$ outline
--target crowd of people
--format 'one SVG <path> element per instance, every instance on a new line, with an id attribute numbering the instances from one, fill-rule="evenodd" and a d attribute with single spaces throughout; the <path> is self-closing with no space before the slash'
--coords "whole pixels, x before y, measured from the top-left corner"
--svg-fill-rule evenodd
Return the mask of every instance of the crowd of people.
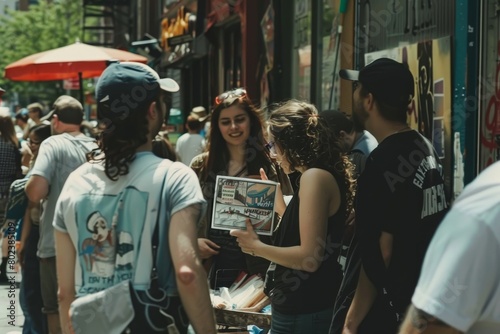
<path id="1" fill-rule="evenodd" d="M 91 324 L 74 322 L 75 302 L 98 294 L 126 281 L 136 290 L 158 289 L 168 296 L 180 296 L 181 309 L 170 317 L 177 332 L 217 333 L 217 327 L 208 290 L 231 286 L 241 271 L 265 278 L 264 292 L 269 296 L 272 311 L 271 334 L 310 333 L 357 334 L 370 333 L 494 333 L 500 331 L 500 287 L 496 260 L 500 254 L 499 162 L 490 167 L 466 188 L 451 208 L 442 165 L 430 141 L 407 125 L 408 107 L 414 97 L 414 78 L 406 65 L 382 57 L 358 71 L 340 70 L 340 77 L 353 82 L 353 109 L 351 117 L 338 110 L 320 110 L 308 102 L 291 99 L 260 110 L 243 87 L 219 93 L 209 111 L 198 105 L 186 117 L 186 131 L 173 146 L 164 130 L 172 102 L 172 94 L 180 90 L 175 80 L 161 77 L 147 65 L 126 62 L 110 64 L 95 86 L 99 132 L 95 138 L 82 129 L 83 107 L 73 96 L 59 96 L 46 116 L 39 102 L 17 112 L 15 116 L 0 114 L 0 226 L 11 219 L 14 189 L 20 189 L 25 198 L 18 228 L 18 258 L 22 268 L 21 303 L 25 316 L 24 333 L 70 333 L 77 328 L 84 332 Z M 223 230 L 212 227 L 216 182 L 218 175 L 275 181 L 278 185 L 274 211 L 276 225 L 271 237 L 257 234 L 249 218 L 244 229 Z M 129 319 L 121 324 L 120 331 L 136 332 L 137 321 Z M 6 252 L 2 249 L 0 280 L 6 281 Z M 14 124 L 24 131 L 21 140 L 15 135 Z M 128 305 L 113 305 L 118 313 Z"/>

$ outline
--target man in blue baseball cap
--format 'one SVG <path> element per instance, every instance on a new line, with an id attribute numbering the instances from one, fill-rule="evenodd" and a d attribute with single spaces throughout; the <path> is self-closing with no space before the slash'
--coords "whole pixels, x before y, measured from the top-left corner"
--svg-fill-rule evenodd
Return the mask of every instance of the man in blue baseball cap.
<path id="1" fill-rule="evenodd" d="M 153 141 L 168 115 L 170 95 L 180 89 L 173 79 L 159 77 L 149 66 L 138 63 L 125 62 L 108 65 L 96 84 L 97 115 L 102 129 L 98 143 L 99 151 L 85 164 L 70 176 L 60 196 L 53 224 L 56 230 L 57 258 L 61 322 L 63 329 L 71 327 L 91 333 L 93 324 L 86 321 L 78 321 L 77 314 L 69 315 L 70 305 L 76 298 L 107 289 L 126 279 L 137 291 L 150 289 L 153 268 L 157 268 L 157 286 L 171 296 L 182 297 L 182 306 L 175 312 L 167 312 L 179 333 L 186 333 L 188 323 L 186 313 L 195 331 L 201 333 L 215 333 L 215 322 L 208 291 L 207 277 L 198 254 L 197 224 L 207 208 L 197 177 L 191 169 L 183 164 L 158 157 L 152 153 Z M 118 324 L 122 328 L 112 328 L 117 332 L 145 330 L 149 328 L 137 328 L 140 310 L 128 316 L 129 305 L 108 305 L 118 312 L 127 314 L 127 319 Z M 109 323 L 105 315 L 95 315 L 99 319 Z M 152 255 L 152 248 L 157 249 L 157 256 Z"/>

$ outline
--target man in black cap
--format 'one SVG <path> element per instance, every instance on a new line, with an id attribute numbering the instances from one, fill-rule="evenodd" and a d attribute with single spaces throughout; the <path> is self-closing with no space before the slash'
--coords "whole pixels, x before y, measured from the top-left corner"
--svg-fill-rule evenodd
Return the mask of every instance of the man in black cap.
<path id="1" fill-rule="evenodd" d="M 43 141 L 40 146 L 38 156 L 26 186 L 26 193 L 30 201 L 34 203 L 42 203 L 43 210 L 40 220 L 40 236 L 37 255 L 40 260 L 40 279 L 43 304 L 43 311 L 47 316 L 49 333 L 60 333 L 58 306 L 55 250 L 54 231 L 52 224 L 54 218 L 57 199 L 69 174 L 86 161 L 86 154 L 96 148 L 95 140 L 86 136 L 80 132 L 80 125 L 83 119 L 83 108 L 80 102 L 71 96 L 63 95 L 54 102 L 53 109 L 40 121 L 49 121 L 54 135 Z"/>
<path id="2" fill-rule="evenodd" d="M 355 296 L 347 315 L 343 333 L 395 333 L 405 311 L 410 304 L 411 297 L 415 288 L 426 249 L 437 227 L 448 207 L 448 200 L 445 191 L 441 163 L 430 142 L 407 125 L 408 106 L 414 96 L 414 79 L 406 64 L 402 64 L 391 59 L 381 58 L 367 65 L 361 71 L 341 70 L 340 77 L 353 81 L 353 120 L 357 126 L 367 130 L 375 136 L 379 144 L 369 157 L 364 171 L 358 180 L 356 206 L 356 224 L 362 261 L 362 266 Z"/>
<path id="3" fill-rule="evenodd" d="M 92 323 L 69 318 L 70 305 L 77 298 L 107 289 L 123 281 L 129 280 L 136 290 L 145 290 L 150 287 L 153 261 L 152 250 L 155 241 L 158 245 L 155 266 L 158 276 L 157 285 L 171 296 L 181 296 L 183 307 L 173 312 L 167 312 L 181 334 L 186 332 L 188 320 L 186 313 L 196 333 L 216 333 L 215 321 L 210 301 L 206 274 L 199 258 L 196 233 L 199 220 L 207 206 L 197 178 L 193 170 L 181 163 L 159 158 L 152 153 L 153 141 L 168 116 L 169 110 L 167 104 L 171 94 L 179 90 L 178 84 L 172 79 L 159 77 L 155 71 L 145 64 L 124 62 L 111 64 L 102 74 L 96 86 L 97 116 L 102 125 L 102 131 L 99 142 L 100 154 L 91 157 L 90 161 L 71 174 L 60 195 L 53 224 L 56 230 L 58 279 L 60 296 L 61 326 L 67 331 L 70 323 L 83 332 L 92 332 Z M 124 332 L 127 326 L 135 334 L 140 309 L 136 309 L 136 318 L 126 313 L 130 305 L 105 305 L 127 314 L 128 320 L 116 325 L 123 328 L 112 328 L 118 332 Z M 149 328 L 141 328 L 136 331 L 148 332 Z"/>

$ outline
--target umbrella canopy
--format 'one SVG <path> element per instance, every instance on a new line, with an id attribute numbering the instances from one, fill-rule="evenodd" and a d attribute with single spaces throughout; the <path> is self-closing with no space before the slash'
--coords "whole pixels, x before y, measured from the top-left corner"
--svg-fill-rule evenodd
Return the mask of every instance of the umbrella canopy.
<path id="1" fill-rule="evenodd" d="M 108 61 L 114 60 L 147 63 L 147 58 L 133 53 L 116 49 L 94 46 L 78 42 L 70 45 L 34 54 L 21 59 L 9 65 L 5 69 L 5 78 L 15 81 L 41 81 L 60 80 L 80 77 L 81 78 L 90 78 L 100 76 L 103 71 L 106 67 Z"/>

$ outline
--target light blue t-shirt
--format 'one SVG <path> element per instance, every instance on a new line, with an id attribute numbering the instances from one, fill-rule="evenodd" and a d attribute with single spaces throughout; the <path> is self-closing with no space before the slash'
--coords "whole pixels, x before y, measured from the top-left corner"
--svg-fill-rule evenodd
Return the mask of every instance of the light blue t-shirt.
<path id="1" fill-rule="evenodd" d="M 159 247 L 157 263 L 160 284 L 171 295 L 177 295 L 174 270 L 170 256 L 168 240 L 168 230 L 170 217 L 177 212 L 191 205 L 199 204 L 203 209 L 200 218 L 204 212 L 206 206 L 197 177 L 191 169 L 181 163 L 159 158 L 148 152 L 140 152 L 130 165 L 128 174 L 120 176 L 116 182 L 106 177 L 102 163 L 86 163 L 70 175 L 58 201 L 53 225 L 57 230 L 68 233 L 77 252 L 75 271 L 75 289 L 78 296 L 99 291 L 125 280 L 133 280 L 134 286 L 139 289 L 144 289 L 149 286 L 152 263 L 151 240 L 160 206 Z M 160 204 L 160 190 L 166 174 L 166 179 Z"/>
<path id="2" fill-rule="evenodd" d="M 74 136 L 64 132 L 63 134 L 51 136 L 42 142 L 35 164 L 30 175 L 37 175 L 46 179 L 49 185 L 49 192 L 47 198 L 42 201 L 42 213 L 40 219 L 40 236 L 37 254 L 39 258 L 46 258 L 55 256 L 55 250 L 54 231 L 52 225 L 56 203 L 62 188 L 70 173 L 87 161 L 86 154 L 97 147 L 94 139 L 81 134 Z"/>
<path id="3" fill-rule="evenodd" d="M 358 150 L 362 152 L 367 158 L 371 152 L 378 146 L 378 143 L 375 137 L 369 132 L 365 130 L 364 130 L 362 135 L 355 143 L 352 150 Z"/>

